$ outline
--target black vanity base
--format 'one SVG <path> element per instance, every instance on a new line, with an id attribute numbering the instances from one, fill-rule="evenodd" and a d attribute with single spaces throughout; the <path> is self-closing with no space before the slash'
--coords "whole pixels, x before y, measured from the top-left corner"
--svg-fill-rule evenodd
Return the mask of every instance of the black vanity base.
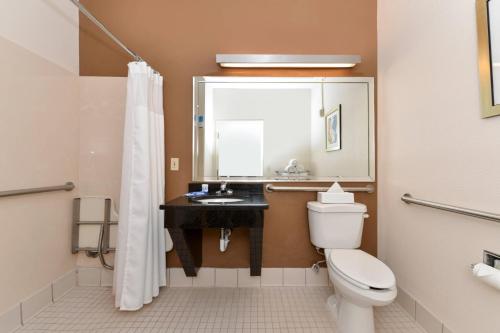
<path id="1" fill-rule="evenodd" d="M 189 199 L 185 197 L 179 197 L 159 207 L 165 210 L 165 225 L 171 236 L 174 247 L 182 264 L 186 276 L 196 276 L 198 271 L 202 264 L 202 250 L 203 228 L 248 228 L 250 240 L 250 270 L 251 276 L 261 276 L 264 210 L 268 208 L 268 204 L 264 197 L 262 184 L 229 184 L 228 186 L 235 192 L 229 197 L 243 200 L 239 202 L 220 204 L 203 204 L 196 201 L 198 199 Z M 190 184 L 190 191 L 199 190 L 200 184 Z M 211 184 L 211 193 L 215 191 L 215 187 L 219 184 Z M 222 197 L 213 195 L 209 197 Z"/>

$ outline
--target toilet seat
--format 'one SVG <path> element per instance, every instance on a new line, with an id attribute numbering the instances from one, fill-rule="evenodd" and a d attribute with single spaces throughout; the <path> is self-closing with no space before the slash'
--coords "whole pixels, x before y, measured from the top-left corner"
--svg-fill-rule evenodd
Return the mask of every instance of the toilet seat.
<path id="1" fill-rule="evenodd" d="M 332 249 L 328 254 L 328 260 L 334 270 L 343 278 L 357 287 L 364 289 L 376 289 L 381 290 L 394 288 L 396 283 L 394 273 L 383 262 L 363 251 L 358 249 Z"/>

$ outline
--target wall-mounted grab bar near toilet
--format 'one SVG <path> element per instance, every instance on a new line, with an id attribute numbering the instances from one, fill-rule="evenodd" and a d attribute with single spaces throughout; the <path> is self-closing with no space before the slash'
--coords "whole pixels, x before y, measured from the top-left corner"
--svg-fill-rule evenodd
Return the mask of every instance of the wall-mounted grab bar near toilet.
<path id="1" fill-rule="evenodd" d="M 323 192 L 327 191 L 330 187 L 312 187 L 290 186 L 275 186 L 272 184 L 266 184 L 265 188 L 267 192 Z M 374 186 L 371 185 L 367 185 L 363 187 L 342 187 L 344 191 L 349 192 L 360 192 L 373 193 L 375 190 Z"/>
<path id="2" fill-rule="evenodd" d="M 401 197 L 402 201 L 409 204 L 415 204 L 428 207 L 446 211 L 469 216 L 482 219 L 488 220 L 496 222 L 500 222 L 500 214 L 496 214 L 494 213 L 477 210 L 470 209 L 457 206 L 449 205 L 420 199 L 414 198 L 408 192 Z"/>
<path id="3" fill-rule="evenodd" d="M 63 190 L 65 191 L 69 191 L 74 190 L 75 186 L 73 182 L 68 182 L 63 185 L 43 187 L 33 188 L 20 189 L 14 190 L 0 191 L 0 197 L 5 197 L 22 195 L 29 194 L 48 192 L 59 191 Z"/>

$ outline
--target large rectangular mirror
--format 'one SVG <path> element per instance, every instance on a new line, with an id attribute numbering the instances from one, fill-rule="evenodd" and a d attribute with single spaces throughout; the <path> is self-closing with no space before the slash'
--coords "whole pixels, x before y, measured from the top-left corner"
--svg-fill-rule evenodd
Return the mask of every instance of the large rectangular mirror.
<path id="1" fill-rule="evenodd" d="M 481 95 L 482 111 L 481 113 L 483 117 L 488 117 L 500 115 L 500 0 L 476 0 L 477 14 L 478 42 L 478 50 L 479 72 Z"/>
<path id="2" fill-rule="evenodd" d="M 206 181 L 223 179 L 251 181 L 375 181 L 374 94 L 374 78 L 311 78 L 229 77 L 194 77 L 193 181 Z"/>

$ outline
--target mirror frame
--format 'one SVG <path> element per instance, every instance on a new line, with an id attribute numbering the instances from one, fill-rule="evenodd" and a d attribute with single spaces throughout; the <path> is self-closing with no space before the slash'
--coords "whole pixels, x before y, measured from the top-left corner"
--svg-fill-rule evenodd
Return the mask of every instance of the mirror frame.
<path id="1" fill-rule="evenodd" d="M 193 79 L 193 106 L 192 159 L 192 181 L 197 182 L 219 182 L 223 180 L 235 181 L 243 183 L 295 182 L 302 183 L 319 183 L 340 181 L 343 182 L 375 182 L 376 176 L 376 131 L 375 100 L 374 89 L 375 81 L 373 77 L 261 77 L 239 76 L 195 76 Z M 200 101 L 205 95 L 200 93 L 199 85 L 206 83 L 237 83 L 235 82 L 256 83 L 262 82 L 265 83 L 279 82 L 302 83 L 366 83 L 368 86 L 368 109 L 369 151 L 369 172 L 368 176 L 358 177 L 324 177 L 308 180 L 278 179 L 262 177 L 258 179 L 254 179 L 243 177 L 205 177 L 198 175 L 198 153 L 202 151 L 198 137 L 199 131 L 199 127 L 197 122 L 200 105 Z"/>
<path id="2" fill-rule="evenodd" d="M 491 0 L 476 0 L 477 29 L 478 37 L 478 65 L 480 89 L 481 111 L 481 117 L 486 118 L 500 115 L 500 104 L 495 105 L 493 101 L 493 82 L 491 70 L 491 57 L 490 38 L 489 25 L 488 2 Z"/>

